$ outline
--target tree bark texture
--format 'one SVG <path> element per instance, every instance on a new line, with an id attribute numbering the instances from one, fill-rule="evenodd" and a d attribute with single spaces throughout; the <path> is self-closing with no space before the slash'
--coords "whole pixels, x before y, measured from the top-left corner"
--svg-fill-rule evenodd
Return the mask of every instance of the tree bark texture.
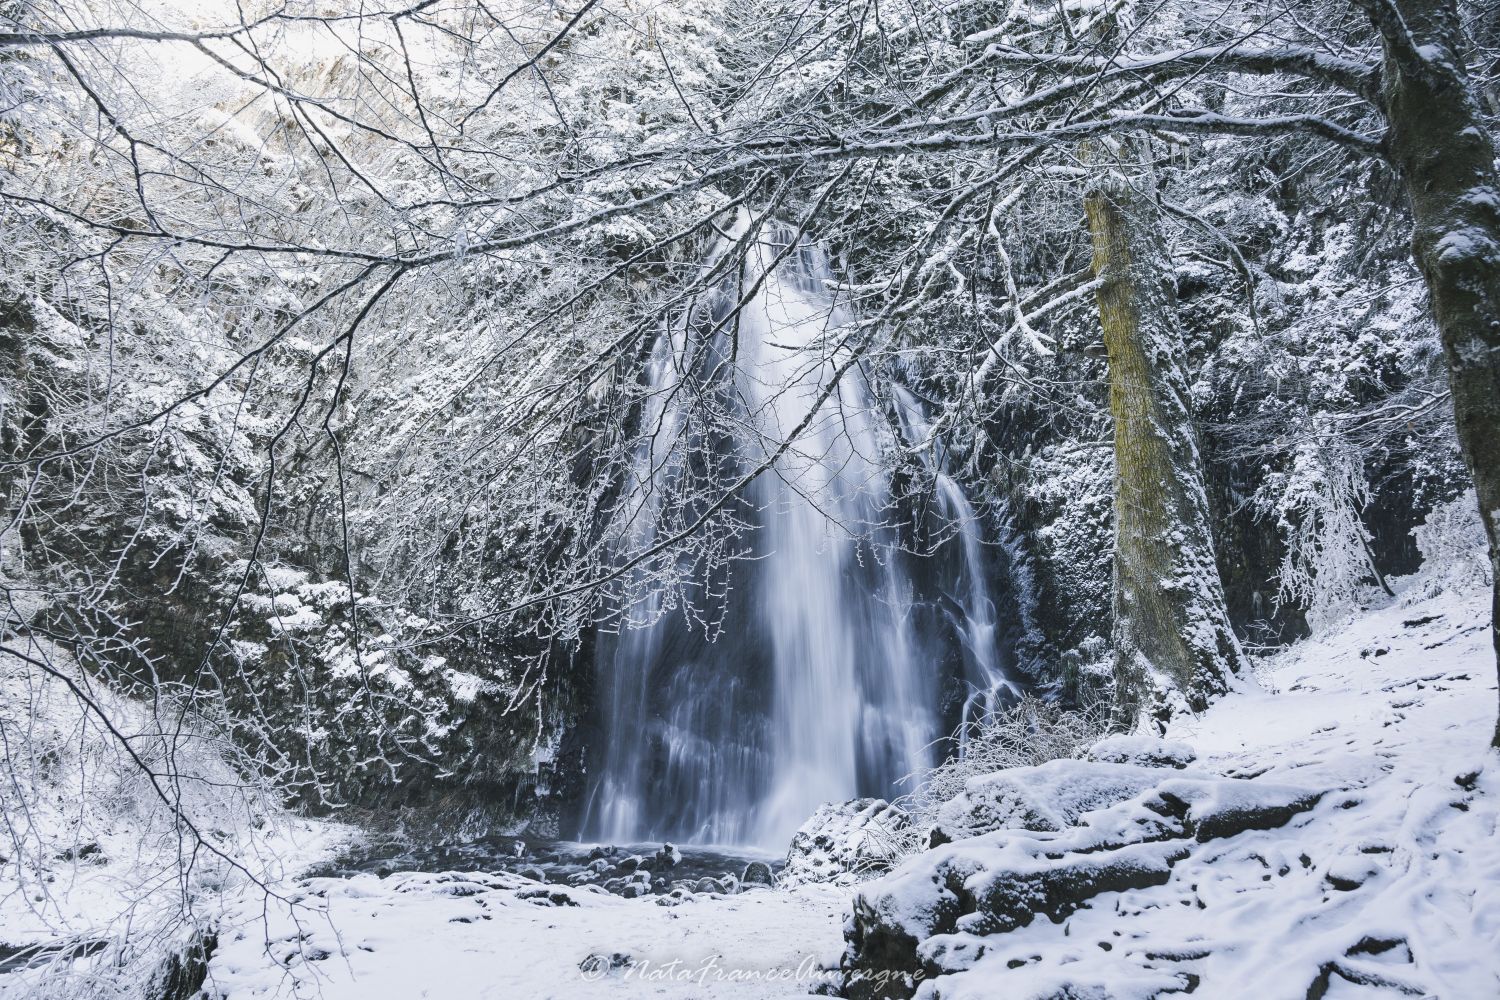
<path id="1" fill-rule="evenodd" d="M 1459 441 L 1476 486 L 1480 511 L 1488 538 L 1494 585 L 1491 634 L 1500 667 L 1500 419 L 1500 173 L 1496 167 L 1496 150 L 1480 116 L 1477 92 L 1465 69 L 1463 29 L 1453 0 L 1369 0 L 1363 4 L 1384 38 L 1382 97 L 1389 126 L 1386 143 L 1409 197 L 1414 224 L 1413 251 L 1428 288 L 1448 366 Z M 1500 748 L 1499 714 L 1491 744 Z"/>
<path id="2" fill-rule="evenodd" d="M 1224 692 L 1230 675 L 1240 669 L 1245 658 L 1228 620 L 1223 589 L 1215 559 L 1202 464 L 1188 400 L 1183 343 L 1176 320 L 1171 274 L 1154 220 L 1126 183 L 1116 183 L 1090 192 L 1084 202 L 1094 247 L 1093 268 L 1102 281 L 1097 298 L 1108 364 L 1115 447 L 1114 644 L 1116 685 L 1116 724 L 1130 725 L 1147 715 L 1161 725 L 1171 716 L 1178 691 L 1193 710 L 1203 710 L 1213 697 Z"/>

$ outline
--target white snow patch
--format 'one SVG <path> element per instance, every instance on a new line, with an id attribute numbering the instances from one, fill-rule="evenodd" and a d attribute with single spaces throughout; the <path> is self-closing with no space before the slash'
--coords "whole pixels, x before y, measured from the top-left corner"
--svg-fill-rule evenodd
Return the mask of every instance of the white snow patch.
<path id="1" fill-rule="evenodd" d="M 313 879 L 303 883 L 295 906 L 274 905 L 263 919 L 258 901 L 247 901 L 233 930 L 223 933 L 210 969 L 209 993 L 237 1000 L 262 997 L 355 1000 L 383 998 L 586 998 L 630 996 L 775 998 L 804 995 L 817 981 L 819 963 L 836 963 L 841 947 L 839 913 L 848 897 L 842 889 L 814 884 L 784 891 L 756 890 L 733 896 L 697 896 L 673 906 L 531 881 L 520 876 L 398 873 L 385 878 Z"/>

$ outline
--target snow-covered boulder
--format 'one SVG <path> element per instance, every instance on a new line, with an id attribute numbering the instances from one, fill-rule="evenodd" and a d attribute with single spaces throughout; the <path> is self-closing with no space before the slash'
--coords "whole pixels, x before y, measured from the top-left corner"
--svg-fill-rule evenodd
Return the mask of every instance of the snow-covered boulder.
<path id="1" fill-rule="evenodd" d="M 1189 744 L 1142 735 L 1116 735 L 1104 739 L 1094 745 L 1086 754 L 1089 761 L 1132 765 L 1142 767 L 1150 767 L 1182 769 L 1193 763 L 1197 758 L 1197 753 Z"/>
<path id="2" fill-rule="evenodd" d="M 1135 890 L 1166 884 L 1173 868 L 1201 842 L 1283 825 L 1318 803 L 1322 793 L 1305 787 L 1132 765 L 1077 761 L 1056 761 L 1036 767 L 1018 768 L 972 779 L 965 792 L 942 809 L 946 824 L 1000 825 L 935 847 L 908 859 L 889 874 L 859 888 L 846 927 L 845 969 L 851 986 L 896 975 L 939 975 L 971 964 L 984 949 L 983 938 L 1024 928 L 1041 915 L 1058 922 L 1101 893 Z"/>
<path id="3" fill-rule="evenodd" d="M 1155 791 L 1155 798 L 1175 814 L 1180 807 L 1184 831 L 1200 842 L 1226 838 L 1251 830 L 1273 829 L 1282 826 L 1317 804 L 1323 793 L 1306 787 L 1253 780 L 1214 778 L 1173 778 L 1162 783 Z M 1157 803 L 1148 803 L 1148 807 L 1161 808 Z"/>
<path id="4" fill-rule="evenodd" d="M 780 882 L 785 885 L 835 881 L 856 876 L 860 873 L 888 869 L 894 836 L 909 827 L 911 820 L 906 812 L 880 798 L 863 798 L 842 802 L 823 804 L 793 836 L 785 866 L 780 874 Z"/>
<path id="5" fill-rule="evenodd" d="M 924 953 L 945 950 L 925 944 L 932 938 L 949 934 L 986 935 L 1004 933 L 1029 924 L 1039 915 L 1058 921 L 1096 895 L 1164 884 L 1169 878 L 1172 864 L 1187 854 L 1186 844 L 1173 841 L 1124 845 L 1111 850 L 1050 855 L 1048 842 L 1004 829 L 927 851 L 859 890 L 852 903 L 852 915 L 846 923 L 846 969 L 856 977 L 889 978 L 892 973 L 930 972 Z"/>
<path id="6" fill-rule="evenodd" d="M 740 878 L 740 884 L 746 888 L 754 886 L 773 888 L 777 885 L 776 877 L 770 865 L 762 861 L 751 861 L 745 868 Z"/>
<path id="7" fill-rule="evenodd" d="M 1014 768 L 968 779 L 964 793 L 939 807 L 932 843 L 937 845 L 1002 830 L 1057 832 L 1077 824 L 1081 814 L 1120 803 L 1159 783 L 1164 776 L 1159 769 L 1119 764 L 1060 759 L 1039 765 Z"/>

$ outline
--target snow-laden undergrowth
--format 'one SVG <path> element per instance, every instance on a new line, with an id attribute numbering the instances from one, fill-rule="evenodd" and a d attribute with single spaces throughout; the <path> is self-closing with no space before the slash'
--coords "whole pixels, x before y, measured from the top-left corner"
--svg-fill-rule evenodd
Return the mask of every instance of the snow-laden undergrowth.
<path id="1" fill-rule="evenodd" d="M 8 644 L 26 657 L 0 656 L 0 818 L 0 997 L 151 997 L 170 979 L 173 958 L 214 929 L 228 900 L 272 892 L 291 874 L 326 854 L 350 833 L 337 825 L 299 819 L 286 813 L 271 790 L 230 764 L 216 733 L 195 728 L 176 704 L 160 700 L 154 705 L 127 698 L 83 672 L 67 652 L 49 641 L 16 637 Z"/>

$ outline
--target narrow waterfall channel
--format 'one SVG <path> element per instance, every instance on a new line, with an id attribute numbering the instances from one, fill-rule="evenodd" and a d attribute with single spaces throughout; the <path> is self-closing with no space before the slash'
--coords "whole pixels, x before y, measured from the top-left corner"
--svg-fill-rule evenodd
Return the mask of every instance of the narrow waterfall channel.
<path id="1" fill-rule="evenodd" d="M 964 754 L 974 724 L 999 710 L 1022 693 L 1001 655 L 997 610 L 990 588 L 983 548 L 982 523 L 961 485 L 953 478 L 941 440 L 936 440 L 922 454 L 932 479 L 938 512 L 945 523 L 953 526 L 960 549 L 956 577 L 948 594 L 956 607 L 952 619 L 964 646 L 964 699 L 959 715 L 957 753 Z M 900 385 L 894 387 L 897 412 L 909 440 L 919 442 L 935 438 L 920 401 L 908 390 Z"/>
<path id="2" fill-rule="evenodd" d="M 742 427 L 732 440 L 718 443 L 740 471 L 762 464 L 806 421 L 793 446 L 752 483 L 745 503 L 749 554 L 726 580 L 703 580 L 693 601 L 642 584 L 617 633 L 601 633 L 596 648 L 601 747 L 583 821 L 583 837 L 619 843 L 667 839 L 710 844 L 753 844 L 779 849 L 820 803 L 863 795 L 896 796 L 900 778 L 930 764 L 946 718 L 972 719 L 1016 690 L 999 650 L 995 605 L 989 594 L 981 521 L 938 452 L 928 460 L 937 514 L 949 523 L 948 571 L 938 573 L 945 610 L 922 614 L 921 559 L 904 550 L 891 518 L 891 485 L 880 458 L 894 440 L 863 379 L 852 369 L 825 399 L 823 390 L 848 354 L 828 346 L 851 319 L 827 293 L 828 263 L 815 247 L 799 246 L 776 263 L 786 244 L 766 240 L 750 255 L 742 287 L 765 279 L 728 334 L 707 350 L 690 329 L 663 334 L 651 355 L 643 426 L 654 430 L 638 449 L 622 507 L 630 514 L 621 536 L 628 551 L 642 551 L 663 535 L 662 507 L 691 462 L 671 443 L 690 433 L 675 387 L 694 366 L 719 372 Z M 954 678 L 963 706 L 944 712 L 944 660 L 962 662 Z M 897 393 L 898 419 L 910 427 L 924 420 L 915 398 Z"/>

